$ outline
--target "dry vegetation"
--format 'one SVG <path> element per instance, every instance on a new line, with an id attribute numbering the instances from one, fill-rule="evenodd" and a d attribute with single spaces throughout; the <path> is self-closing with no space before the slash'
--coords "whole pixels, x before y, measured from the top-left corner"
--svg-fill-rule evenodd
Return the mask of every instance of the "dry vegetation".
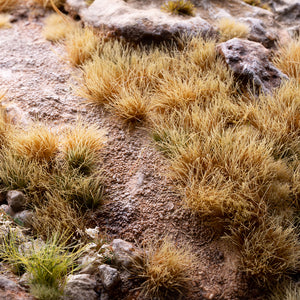
<path id="1" fill-rule="evenodd" d="M 11 10 L 17 6 L 19 2 L 19 0 L 0 0 L 0 12 L 7 12 Z"/>
<path id="2" fill-rule="evenodd" d="M 233 20 L 235 19 L 224 18 L 220 19 L 217 25 L 218 28 L 221 35 L 220 41 L 222 42 L 234 38 L 246 38 L 250 31 L 249 26 L 243 23 Z"/>
<path id="3" fill-rule="evenodd" d="M 20 190 L 26 194 L 28 207 L 32 208 L 36 213 L 32 226 L 39 235 L 47 237 L 51 236 L 53 229 L 60 233 L 67 232 L 71 235 L 75 234 L 77 229 L 82 228 L 81 218 L 87 208 L 94 208 L 101 203 L 103 191 L 103 179 L 99 167 L 99 155 L 105 141 L 104 132 L 95 126 L 89 126 L 79 121 L 72 129 L 67 129 L 59 134 L 49 129 L 46 125 L 34 123 L 24 131 L 11 124 L 5 113 L 5 109 L 1 107 L 0 129 L 2 144 L 0 152 L 0 173 L 1 191 Z"/>
<path id="4" fill-rule="evenodd" d="M 71 33 L 72 31 L 76 29 L 76 23 L 72 20 L 70 19 L 66 16 L 62 16 L 56 13 L 54 13 L 50 15 L 45 19 L 45 25 L 43 29 L 43 34 L 46 39 L 50 41 L 56 42 L 65 39 L 67 35 Z"/>
<path id="5" fill-rule="evenodd" d="M 170 50 L 165 48 L 129 49 L 118 42 L 109 41 L 101 44 L 99 50 L 83 67 L 83 83 L 80 94 L 93 103 L 105 105 L 126 120 L 146 120 L 158 147 L 170 162 L 170 176 L 177 184 L 182 193 L 185 205 L 200 215 L 209 217 L 223 226 L 224 231 L 231 241 L 239 247 L 241 255 L 241 269 L 247 274 L 255 278 L 259 283 L 270 287 L 280 279 L 297 271 L 299 266 L 300 251 L 295 220 L 299 211 L 299 181 L 300 177 L 299 150 L 299 102 L 299 39 L 281 49 L 276 62 L 279 67 L 294 79 L 284 83 L 273 95 L 259 95 L 259 98 L 241 95 L 231 73 L 226 66 L 216 55 L 214 41 L 205 41 L 200 38 L 193 38 L 186 43 L 184 49 L 179 52 L 175 46 Z M 225 21 L 223 38 L 228 27 L 235 28 L 236 24 Z M 235 35 L 248 33 L 248 28 L 244 25 Z M 144 283 L 145 293 L 154 289 L 148 283 Z"/>
<path id="6" fill-rule="evenodd" d="M 133 267 L 131 271 L 137 278 L 141 280 L 141 284 L 140 289 L 142 294 L 148 298 L 161 300 L 166 299 L 179 299 L 182 295 L 187 296 L 192 280 L 190 273 L 193 263 L 192 256 L 189 251 L 183 248 L 179 249 L 168 239 L 164 239 L 160 244 L 153 242 L 149 243 L 142 251 L 141 257 L 134 261 Z"/>
<path id="7" fill-rule="evenodd" d="M 195 12 L 194 11 L 195 9 L 193 4 L 191 1 L 181 0 L 176 0 L 174 1 L 168 1 L 160 8 L 164 11 L 168 12 L 172 14 L 178 15 L 189 16 L 194 16 Z"/>
<path id="8" fill-rule="evenodd" d="M 64 5 L 65 1 L 66 0 L 33 0 L 36 4 L 45 8 L 49 9 L 53 8 L 53 3 L 56 8 L 60 8 Z"/>
<path id="9" fill-rule="evenodd" d="M 0 28 L 7 28 L 11 27 L 10 19 L 10 15 L 6 14 L 0 14 Z"/>

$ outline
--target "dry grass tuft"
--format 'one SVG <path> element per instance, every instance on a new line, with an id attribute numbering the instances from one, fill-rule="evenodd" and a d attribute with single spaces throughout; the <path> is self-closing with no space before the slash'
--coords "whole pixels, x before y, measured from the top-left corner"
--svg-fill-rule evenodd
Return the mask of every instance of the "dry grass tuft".
<path id="1" fill-rule="evenodd" d="M 288 274 L 292 274 L 298 270 L 300 261 L 300 246 L 296 229 L 291 225 L 282 224 L 282 220 L 277 217 L 270 217 L 259 226 L 243 228 L 245 229 L 233 229 L 231 237 L 233 241 L 241 250 L 241 262 L 246 273 L 251 276 L 261 284 L 269 284 L 273 281 L 278 281 Z"/>
<path id="2" fill-rule="evenodd" d="M 36 159 L 36 160 L 49 162 L 54 159 L 54 158 L 58 152 L 59 140 L 57 134 L 55 133 L 44 124 L 34 124 L 28 128 L 26 132 L 22 130 L 18 131 L 12 136 L 11 135 L 10 148 L 12 149 L 21 156 L 21 155 L 30 159 Z"/>
<path id="3" fill-rule="evenodd" d="M 12 26 L 10 22 L 10 15 L 6 14 L 0 14 L 0 28 L 10 28 Z"/>
<path id="4" fill-rule="evenodd" d="M 47 183 L 49 180 L 49 175 L 47 171 L 47 165 L 37 162 L 38 161 L 28 159 L 28 157 L 23 157 L 18 155 L 8 148 L 3 148 L 0 153 L 0 174 L 1 190 L 22 190 L 26 192 L 29 196 L 30 201 L 34 199 L 35 195 L 39 195 L 46 189 Z"/>
<path id="5" fill-rule="evenodd" d="M 149 112 L 149 101 L 150 103 L 149 95 L 144 95 L 141 90 L 135 87 L 133 82 L 133 87 L 129 89 L 121 88 L 116 96 L 113 96 L 111 100 L 108 105 L 116 114 L 125 120 L 129 122 L 134 122 L 138 121 L 139 122 L 145 120 Z"/>
<path id="6" fill-rule="evenodd" d="M 187 293 L 191 285 L 191 280 L 190 270 L 193 264 L 191 254 L 186 250 L 184 248 L 178 249 L 173 243 L 166 239 L 159 245 L 157 244 L 149 244 L 144 250 L 140 258 L 134 262 L 134 266 L 132 270 L 136 277 L 141 279 L 143 281 L 140 288 L 143 295 L 152 299 L 175 299 Z"/>
<path id="7" fill-rule="evenodd" d="M 91 59 L 94 53 L 98 50 L 101 40 L 94 32 L 91 28 L 87 27 L 83 28 L 78 28 L 66 36 L 68 37 L 65 42 L 67 54 L 68 54 L 68 59 L 72 65 L 77 66 L 84 64 L 87 60 Z"/>
<path id="8" fill-rule="evenodd" d="M 19 1 L 20 0 L 0 0 L 0 12 L 5 12 L 10 11 L 18 5 Z"/>
<path id="9" fill-rule="evenodd" d="M 82 215 L 65 199 L 58 193 L 47 193 L 46 197 L 46 201 L 41 205 L 35 207 L 35 216 L 31 225 L 34 230 L 38 235 L 48 239 L 54 231 L 61 234 L 69 233 L 67 234 L 71 236 L 75 236 L 79 231 L 84 232 L 84 225 L 82 221 Z"/>
<path id="10" fill-rule="evenodd" d="M 275 158 L 291 158 L 295 155 L 299 157 L 299 142 L 298 138 L 300 133 L 300 84 L 293 80 L 286 82 L 278 89 L 274 92 L 273 96 L 269 95 L 261 95 L 258 101 L 248 106 L 245 110 L 245 115 L 244 120 L 249 123 L 254 127 L 271 143 L 273 143 L 273 154 Z"/>
<path id="11" fill-rule="evenodd" d="M 53 176 L 53 178 L 51 190 L 54 195 L 56 193 L 71 204 L 76 208 L 84 209 L 89 208 L 95 208 L 100 205 L 102 201 L 103 191 L 103 176 L 98 172 L 93 174 L 89 176 L 85 176 L 75 171 L 69 172 L 64 171 Z"/>
<path id="12" fill-rule="evenodd" d="M 195 12 L 195 8 L 192 2 L 184 0 L 177 0 L 173 1 L 169 1 L 164 4 L 161 8 L 164 11 L 168 12 L 172 14 L 178 15 L 189 16 L 193 16 L 195 15 L 194 10 Z"/>
<path id="13" fill-rule="evenodd" d="M 52 2 L 51 4 L 51 0 L 34 0 L 34 2 L 38 5 L 48 9 L 52 9 L 53 7 Z M 53 4 L 58 8 L 60 8 L 65 4 L 65 0 L 52 0 Z"/>
<path id="14" fill-rule="evenodd" d="M 282 45 L 279 49 L 278 54 L 275 56 L 274 61 L 275 64 L 282 72 L 295 79 L 300 83 L 300 37 L 298 37 L 286 45 Z"/>
<path id="15" fill-rule="evenodd" d="M 61 145 L 61 149 L 63 157 L 70 169 L 72 169 L 84 174 L 89 175 L 94 168 L 97 161 L 99 161 L 99 151 L 103 148 L 106 141 L 105 134 L 105 130 L 100 130 L 97 126 L 93 125 L 87 126 L 89 125 L 84 124 L 79 121 L 75 127 L 67 129 L 64 135 Z"/>
<path id="16" fill-rule="evenodd" d="M 246 38 L 248 35 L 250 30 L 248 25 L 244 24 L 245 23 L 238 22 L 233 19 L 227 18 L 222 18 L 224 19 L 220 19 L 217 25 L 221 35 L 221 37 L 220 41 L 223 42 L 233 38 Z"/>
<path id="17" fill-rule="evenodd" d="M 75 22 L 66 16 L 62 16 L 56 13 L 54 13 L 50 15 L 45 19 L 45 25 L 43 29 L 43 35 L 47 40 L 55 42 L 65 39 L 67 35 L 71 32 L 75 30 L 77 26 Z"/>

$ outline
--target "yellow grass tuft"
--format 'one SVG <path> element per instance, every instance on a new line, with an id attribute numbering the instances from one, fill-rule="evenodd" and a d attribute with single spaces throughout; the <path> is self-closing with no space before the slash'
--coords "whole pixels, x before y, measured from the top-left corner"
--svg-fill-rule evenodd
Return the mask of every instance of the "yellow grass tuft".
<path id="1" fill-rule="evenodd" d="M 53 193 L 47 193 L 45 202 L 34 208 L 35 213 L 35 217 L 33 218 L 31 226 L 38 235 L 48 239 L 52 234 L 54 232 L 61 233 L 59 234 L 67 233 L 71 236 L 75 235 L 78 230 L 83 232 L 84 228 L 82 220 L 82 215 L 74 208 L 73 208 L 71 203 L 70 203 L 59 194 L 55 192 Z"/>
<path id="2" fill-rule="evenodd" d="M 36 4 L 43 7 L 48 9 L 52 9 L 53 7 L 51 1 L 51 0 L 33 0 Z M 52 0 L 53 3 L 57 8 L 61 8 L 65 3 L 65 0 Z"/>
<path id="3" fill-rule="evenodd" d="M 168 12 L 172 14 L 178 15 L 189 16 L 194 16 L 195 14 L 194 12 L 195 8 L 192 2 L 184 0 L 176 0 L 172 1 L 168 1 L 160 8 L 164 11 Z"/>
<path id="4" fill-rule="evenodd" d="M 235 20 L 228 18 L 222 18 L 224 19 L 220 19 L 217 25 L 221 35 L 221 42 L 226 41 L 233 38 L 245 38 L 248 36 L 249 32 L 249 26 L 243 23 L 235 21 Z"/>
<path id="5" fill-rule="evenodd" d="M 53 160 L 58 151 L 59 144 L 59 140 L 57 134 L 55 133 L 44 124 L 34 124 L 28 128 L 27 131 L 20 130 L 20 131 L 11 136 L 10 147 L 20 155 L 24 156 L 30 159 L 35 159 L 37 160 L 51 162 L 49 161 Z"/>
<path id="6" fill-rule="evenodd" d="M 125 120 L 129 122 L 133 122 L 137 121 L 139 122 L 145 120 L 148 114 L 149 110 L 149 95 L 144 95 L 141 90 L 140 90 L 134 86 L 132 82 L 133 86 L 130 90 L 123 88 L 119 89 L 118 95 L 112 97 L 111 101 L 108 104 L 111 110 L 112 110 L 119 116 Z"/>
<path id="7" fill-rule="evenodd" d="M 96 162 L 99 161 L 98 155 L 100 150 L 102 149 L 106 140 L 105 135 L 105 131 L 101 130 L 97 127 L 93 125 L 89 126 L 79 122 L 76 126 L 67 130 L 64 135 L 61 146 L 63 157 L 70 169 L 86 175 L 90 174 L 95 167 Z"/>
<path id="8" fill-rule="evenodd" d="M 297 233 L 294 227 L 290 225 L 283 225 L 281 219 L 270 217 L 258 227 L 249 227 L 243 230 L 234 230 L 231 237 L 236 245 L 241 249 L 241 262 L 246 273 L 251 276 L 261 284 L 268 284 L 273 281 L 277 282 L 285 276 L 283 275 L 292 274 L 298 270 L 300 261 L 300 245 L 298 239 Z"/>
<path id="9" fill-rule="evenodd" d="M 97 36 L 92 29 L 88 27 L 82 28 L 78 28 L 69 34 L 68 35 L 66 41 L 65 40 L 66 50 L 68 55 L 68 59 L 72 65 L 77 66 L 84 64 L 87 60 L 91 59 L 93 55 L 97 50 L 101 41 L 100 37 Z"/>
<path id="10" fill-rule="evenodd" d="M 77 26 L 75 22 L 66 16 L 62 16 L 57 14 L 58 13 L 54 13 L 50 15 L 45 19 L 45 25 L 43 29 L 43 35 L 47 40 L 55 42 L 65 39 L 68 34 L 74 30 L 75 30 L 76 26 Z"/>
<path id="11" fill-rule="evenodd" d="M 19 1 L 20 0 L 0 0 L 0 12 L 5 12 L 10 11 L 18 5 Z"/>
<path id="12" fill-rule="evenodd" d="M 191 277 L 190 273 L 193 263 L 191 254 L 184 248 L 179 249 L 171 242 L 167 239 L 164 239 L 160 245 L 156 244 L 149 244 L 144 250 L 140 258 L 134 262 L 134 267 L 132 271 L 136 277 L 142 280 L 142 283 L 140 288 L 143 295 L 152 299 L 177 299 L 181 296 L 186 294 L 191 286 Z"/>
<path id="13" fill-rule="evenodd" d="M 296 38 L 286 45 L 282 45 L 279 49 L 278 53 L 275 57 L 274 59 L 274 63 L 282 72 L 295 79 L 300 83 L 300 37 L 299 37 L 297 38 Z"/>
<path id="14" fill-rule="evenodd" d="M 10 19 L 10 15 L 6 14 L 0 14 L 0 28 L 10 28 L 11 26 Z"/>

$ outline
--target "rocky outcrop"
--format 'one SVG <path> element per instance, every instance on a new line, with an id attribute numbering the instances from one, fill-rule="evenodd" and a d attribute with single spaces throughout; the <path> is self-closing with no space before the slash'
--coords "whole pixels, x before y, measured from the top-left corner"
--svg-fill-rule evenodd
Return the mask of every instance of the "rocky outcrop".
<path id="1" fill-rule="evenodd" d="M 183 34 L 207 36 L 210 37 L 216 33 L 211 25 L 199 16 L 192 17 L 174 16 L 160 10 L 160 7 L 141 7 L 137 8 L 133 5 L 122 0 L 96 0 L 88 7 L 83 0 L 67 0 L 67 6 L 69 11 L 75 11 L 82 19 L 86 23 L 94 27 L 99 28 L 103 27 L 109 29 L 116 36 L 120 36 L 132 42 L 143 42 L 166 41 Z"/>
<path id="2" fill-rule="evenodd" d="M 92 275 L 86 274 L 79 274 L 75 275 L 69 275 L 67 279 L 67 283 L 64 292 L 64 300 L 95 300 L 99 298 L 98 294 L 95 291 L 97 284 L 96 280 Z"/>
<path id="3" fill-rule="evenodd" d="M 26 203 L 26 199 L 24 194 L 20 191 L 14 190 L 12 190 L 7 193 L 7 202 L 12 211 L 16 213 L 21 211 L 25 209 Z"/>
<path id="4" fill-rule="evenodd" d="M 236 38 L 234 38 L 217 46 L 217 51 L 225 60 L 228 65 L 232 70 L 237 78 L 244 82 L 252 84 L 255 88 L 260 89 L 265 93 L 271 93 L 274 88 L 278 87 L 281 83 L 282 79 L 288 79 L 288 77 L 275 67 L 269 60 L 269 51 L 264 47 L 258 43 Z"/>
<path id="5" fill-rule="evenodd" d="M 250 31 L 248 36 L 248 40 L 260 43 L 265 47 L 268 48 L 273 48 L 276 46 L 277 38 L 276 34 L 274 30 L 268 28 L 262 20 L 248 17 L 249 18 L 241 18 L 238 20 L 250 26 Z"/>

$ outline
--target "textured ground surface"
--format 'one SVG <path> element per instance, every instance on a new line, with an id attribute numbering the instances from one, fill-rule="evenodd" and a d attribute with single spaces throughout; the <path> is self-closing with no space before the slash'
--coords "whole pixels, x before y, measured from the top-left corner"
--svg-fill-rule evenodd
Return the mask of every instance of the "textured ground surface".
<path id="1" fill-rule="evenodd" d="M 164 174 L 167 170 L 166 162 L 153 145 L 147 132 L 143 127 L 131 128 L 115 117 L 101 108 L 94 108 L 84 104 L 84 100 L 75 95 L 80 72 L 71 68 L 63 59 L 64 55 L 63 46 L 51 44 L 44 39 L 41 33 L 43 19 L 23 18 L 14 23 L 12 28 L 0 30 L 0 89 L 8 91 L 5 103 L 11 108 L 11 114 L 25 126 L 28 121 L 37 119 L 48 123 L 50 127 L 62 126 L 76 121 L 79 117 L 90 123 L 96 123 L 99 127 L 107 129 L 108 142 L 103 154 L 103 167 L 105 171 L 106 181 L 105 203 L 99 210 L 90 213 L 86 221 L 89 226 L 98 226 L 111 239 L 117 237 L 133 242 L 160 238 L 170 234 L 179 245 L 189 245 L 198 258 L 196 269 L 190 271 L 195 274 L 195 299 L 259 299 L 259 296 L 249 296 L 248 290 L 238 269 L 237 253 L 209 227 L 204 225 L 199 218 L 191 215 L 181 207 L 180 198 Z"/>

